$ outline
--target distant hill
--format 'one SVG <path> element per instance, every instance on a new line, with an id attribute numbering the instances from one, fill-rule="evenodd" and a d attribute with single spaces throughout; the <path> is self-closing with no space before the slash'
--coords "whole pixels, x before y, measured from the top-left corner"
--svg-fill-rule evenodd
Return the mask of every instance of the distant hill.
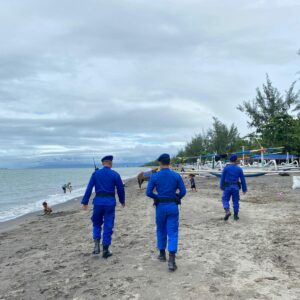
<path id="1" fill-rule="evenodd" d="M 60 162 L 62 163 L 55 162 L 51 163 L 49 162 L 47 163 L 43 163 L 33 167 L 29 167 L 32 168 L 36 169 L 39 168 L 89 168 L 93 169 L 94 167 L 95 166 L 91 163 L 92 164 L 82 163 L 72 163 Z M 114 163 L 114 167 L 118 168 L 119 167 L 140 167 L 144 165 L 144 163 L 140 162 L 136 162 L 138 163 Z M 100 166 L 99 162 L 95 165 Z"/>

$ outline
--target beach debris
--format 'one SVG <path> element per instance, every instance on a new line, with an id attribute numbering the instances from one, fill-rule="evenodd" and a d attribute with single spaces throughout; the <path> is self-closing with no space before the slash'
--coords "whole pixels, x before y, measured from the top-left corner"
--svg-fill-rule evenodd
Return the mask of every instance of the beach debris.
<path id="1" fill-rule="evenodd" d="M 300 176 L 293 176 L 293 184 L 292 188 L 295 189 L 300 189 Z"/>

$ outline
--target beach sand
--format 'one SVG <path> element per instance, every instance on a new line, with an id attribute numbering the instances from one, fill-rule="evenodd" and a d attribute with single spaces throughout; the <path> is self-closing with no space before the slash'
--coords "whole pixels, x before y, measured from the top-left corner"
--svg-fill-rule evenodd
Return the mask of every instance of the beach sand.
<path id="1" fill-rule="evenodd" d="M 126 208 L 117 207 L 115 230 L 111 249 L 114 255 L 107 260 L 91 254 L 92 248 L 90 212 L 81 211 L 80 198 L 54 208 L 54 215 L 42 217 L 35 213 L 10 222 L 2 223 L 0 227 L 0 299 L 203 299 L 300 299 L 300 190 L 292 190 L 292 177 L 281 177 L 277 175 L 248 179 L 249 193 L 241 199 L 240 220 L 224 222 L 221 201 L 221 192 L 218 188 L 218 178 L 196 178 L 198 193 L 188 191 L 180 210 L 180 235 L 179 252 L 177 258 L 178 270 L 174 273 L 167 272 L 167 264 L 158 262 L 155 239 L 155 222 L 152 201 L 145 196 L 145 184 L 143 190 L 139 190 L 135 179 L 126 183 L 127 201 Z"/>

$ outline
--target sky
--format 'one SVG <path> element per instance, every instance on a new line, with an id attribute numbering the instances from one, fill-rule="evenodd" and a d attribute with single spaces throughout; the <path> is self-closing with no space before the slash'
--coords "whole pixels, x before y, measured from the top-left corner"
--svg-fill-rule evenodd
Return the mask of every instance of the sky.
<path id="1" fill-rule="evenodd" d="M 87 0 L 83 1 L 69 0 L 0 0 L 0 167 L 17 167 L 44 166 L 48 164 L 76 164 L 89 162 L 92 156 L 97 159 L 106 154 L 114 154 L 116 162 L 146 162 L 154 159 L 163 151 L 175 155 L 192 136 L 210 127 L 213 115 L 228 125 L 234 122 L 243 137 L 248 132 L 246 116 L 235 108 L 241 103 L 254 98 L 256 88 L 264 82 L 267 72 L 275 86 L 284 92 L 299 77 L 300 55 L 298 56 L 300 27 L 300 1 L 296 0 L 171 0 L 150 1 L 146 0 Z"/>

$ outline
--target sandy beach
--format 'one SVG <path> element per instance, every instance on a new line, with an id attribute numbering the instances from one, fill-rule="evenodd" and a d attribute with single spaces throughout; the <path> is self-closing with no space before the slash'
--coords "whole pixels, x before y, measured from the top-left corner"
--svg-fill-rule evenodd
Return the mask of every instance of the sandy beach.
<path id="1" fill-rule="evenodd" d="M 198 193 L 189 191 L 183 202 L 180 212 L 180 242 L 177 262 L 178 270 L 174 273 L 167 272 L 167 264 L 158 262 L 156 256 L 154 210 L 151 200 L 145 196 L 145 187 L 140 191 L 135 180 L 128 181 L 126 185 L 127 205 L 124 209 L 118 206 L 115 230 L 111 249 L 114 255 L 107 260 L 91 254 L 92 248 L 90 213 L 80 209 L 80 198 L 54 208 L 54 213 L 50 216 L 39 216 L 35 213 L 0 225 L 0 299 L 170 299 L 300 299 L 300 190 L 292 190 L 292 177 L 265 176 L 256 179 L 252 178 L 248 180 L 249 193 L 241 198 L 241 207 L 240 220 L 224 222 L 221 201 L 221 192 L 218 188 L 218 178 L 196 178 Z"/>

